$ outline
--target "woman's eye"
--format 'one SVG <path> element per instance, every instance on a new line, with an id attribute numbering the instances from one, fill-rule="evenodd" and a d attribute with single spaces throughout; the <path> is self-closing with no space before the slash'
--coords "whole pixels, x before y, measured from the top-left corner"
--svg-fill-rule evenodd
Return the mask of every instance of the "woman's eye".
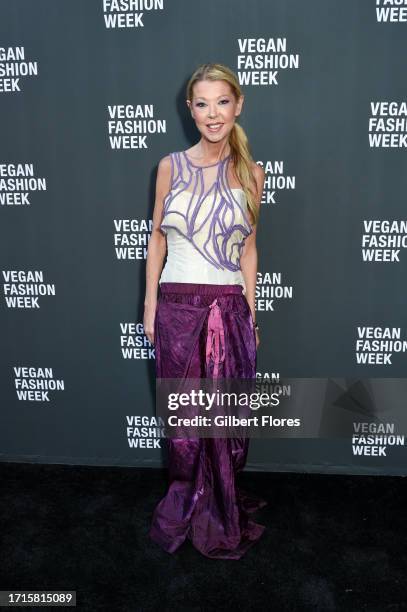
<path id="1" fill-rule="evenodd" d="M 221 100 L 220 103 L 222 105 L 228 104 L 229 102 L 228 98 L 223 100 Z M 205 106 L 205 103 L 201 102 L 199 102 L 195 104 L 197 105 L 195 106 L 202 108 L 200 107 Z"/>

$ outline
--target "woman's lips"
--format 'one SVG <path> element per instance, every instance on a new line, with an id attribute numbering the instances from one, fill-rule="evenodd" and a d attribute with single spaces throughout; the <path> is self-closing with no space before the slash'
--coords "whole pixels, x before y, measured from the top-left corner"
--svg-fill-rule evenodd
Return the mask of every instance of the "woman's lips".
<path id="1" fill-rule="evenodd" d="M 223 125 L 224 124 L 218 123 L 220 124 L 208 124 L 207 127 L 210 132 L 216 133 L 220 131 L 222 129 Z"/>

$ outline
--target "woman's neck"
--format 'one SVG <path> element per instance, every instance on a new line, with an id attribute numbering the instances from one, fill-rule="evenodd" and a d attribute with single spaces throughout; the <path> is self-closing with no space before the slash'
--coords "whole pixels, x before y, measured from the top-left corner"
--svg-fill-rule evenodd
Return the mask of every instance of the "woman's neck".
<path id="1" fill-rule="evenodd" d="M 206 163 L 215 163 L 226 157 L 230 154 L 230 146 L 228 140 L 221 141 L 216 143 L 213 143 L 205 139 L 201 139 L 197 145 L 198 149 L 194 152 L 200 160 Z"/>

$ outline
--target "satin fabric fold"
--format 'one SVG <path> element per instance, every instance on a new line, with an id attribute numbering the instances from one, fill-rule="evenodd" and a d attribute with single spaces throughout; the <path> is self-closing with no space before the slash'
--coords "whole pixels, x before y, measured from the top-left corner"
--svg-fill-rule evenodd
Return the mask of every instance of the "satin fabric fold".
<path id="1" fill-rule="evenodd" d="M 167 492 L 154 510 L 149 536 L 166 551 L 172 553 L 188 538 L 201 553 L 210 558 L 227 559 L 239 559 L 261 536 L 266 527 L 254 522 L 249 515 L 266 504 L 264 500 L 245 492 L 236 485 L 237 474 L 245 467 L 249 444 L 249 438 L 203 438 L 183 439 L 167 438 L 169 484 Z M 156 376 L 163 378 L 195 378 L 208 377 L 255 378 L 257 359 L 255 332 L 250 308 L 240 285 L 217 285 L 182 283 L 161 283 L 154 327 L 155 334 Z"/>

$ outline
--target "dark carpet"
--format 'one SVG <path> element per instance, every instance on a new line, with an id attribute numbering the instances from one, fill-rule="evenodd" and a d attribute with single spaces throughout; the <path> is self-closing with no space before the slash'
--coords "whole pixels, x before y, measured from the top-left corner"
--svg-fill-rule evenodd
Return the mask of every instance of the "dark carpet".
<path id="1" fill-rule="evenodd" d="M 406 479 L 397 477 L 350 476 L 244 472 L 239 476 L 242 487 L 267 499 L 269 505 L 252 516 L 268 528 L 262 538 L 240 561 L 210 560 L 196 551 L 188 540 L 173 556 L 165 552 L 147 538 L 152 511 L 166 488 L 166 471 L 151 469 L 0 463 L 1 491 L 1 555 L 0 590 L 77 590 L 77 610 L 136 611 L 163 610 L 185 611 L 236 610 L 308 611 L 393 612 L 407 610 Z"/>

